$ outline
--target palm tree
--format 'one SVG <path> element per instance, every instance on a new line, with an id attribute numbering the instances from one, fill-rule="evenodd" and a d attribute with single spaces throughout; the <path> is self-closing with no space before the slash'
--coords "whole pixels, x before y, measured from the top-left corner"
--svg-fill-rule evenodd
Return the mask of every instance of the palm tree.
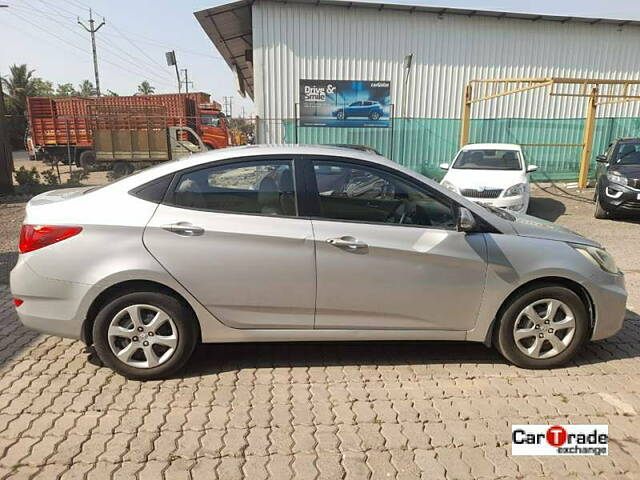
<path id="1" fill-rule="evenodd" d="M 95 96 L 97 93 L 96 89 L 92 82 L 88 80 L 84 80 L 78 85 L 79 89 L 78 90 L 78 95 L 86 97 Z"/>
<path id="2" fill-rule="evenodd" d="M 10 68 L 10 75 L 8 79 L 2 78 L 3 85 L 6 90 L 6 95 L 8 99 L 9 114 L 20 115 L 24 113 L 26 105 L 26 97 L 34 94 L 34 90 L 32 82 L 34 70 L 29 70 L 26 64 L 18 65 L 13 64 Z"/>
<path id="3" fill-rule="evenodd" d="M 149 82 L 145 80 L 139 85 L 138 86 L 138 92 L 136 93 L 143 95 L 149 95 L 154 93 L 156 88 L 152 86 Z"/>
<path id="4" fill-rule="evenodd" d="M 29 70 L 26 64 L 17 65 L 15 64 L 10 67 L 10 74 L 8 78 L 2 78 L 1 80 L 6 91 L 5 102 L 6 100 L 7 113 L 12 116 L 9 125 L 11 144 L 16 147 L 22 145 L 24 134 L 26 127 L 26 120 L 25 113 L 26 109 L 27 97 L 31 96 L 51 94 L 53 89 L 52 84 L 41 79 L 33 76 L 35 70 Z"/>

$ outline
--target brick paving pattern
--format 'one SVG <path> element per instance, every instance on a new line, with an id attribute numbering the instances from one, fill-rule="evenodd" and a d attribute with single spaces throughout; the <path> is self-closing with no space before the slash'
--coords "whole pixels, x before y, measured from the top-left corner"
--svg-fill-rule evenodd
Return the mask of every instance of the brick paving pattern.
<path id="1" fill-rule="evenodd" d="M 176 379 L 143 383 L 126 380 L 89 360 L 81 342 L 40 335 L 22 327 L 15 314 L 7 287 L 0 284 L 0 478 L 121 479 L 288 479 L 545 478 L 640 478 L 640 375 L 640 320 L 633 316 L 615 338 L 588 346 L 571 366 L 551 371 L 526 371 L 507 365 L 496 353 L 480 345 L 457 343 L 359 343 L 210 345 L 200 347 L 185 371 Z M 510 425 L 514 423 L 608 423 L 611 440 L 609 457 L 510 457 Z"/>

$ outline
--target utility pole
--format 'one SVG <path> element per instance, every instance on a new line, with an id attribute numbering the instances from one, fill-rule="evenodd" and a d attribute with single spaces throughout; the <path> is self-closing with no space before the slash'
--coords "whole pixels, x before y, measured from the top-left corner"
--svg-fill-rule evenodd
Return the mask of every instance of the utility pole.
<path id="1" fill-rule="evenodd" d="M 189 91 L 189 84 L 193 85 L 193 82 L 189 81 L 188 78 L 188 69 L 184 68 L 186 69 L 181 69 L 182 72 L 184 72 L 184 81 L 182 82 L 185 86 L 185 91 L 188 95 Z"/>
<path id="2" fill-rule="evenodd" d="M 4 97 L 2 86 L 2 79 L 0 76 L 0 193 L 11 193 L 13 190 L 13 178 L 12 180 L 13 166 L 12 152 L 9 143 L 7 124 L 5 116 Z"/>
<path id="3" fill-rule="evenodd" d="M 223 98 L 225 114 L 227 117 L 232 118 L 233 98 L 232 96 L 224 96 Z"/>
<path id="4" fill-rule="evenodd" d="M 98 68 L 97 57 L 96 43 L 95 38 L 95 34 L 105 23 L 104 17 L 102 21 L 98 27 L 94 27 L 95 22 L 92 16 L 92 11 L 93 10 L 89 9 L 89 22 L 90 28 L 80 21 L 79 16 L 76 23 L 80 24 L 91 36 L 93 57 L 94 69 L 96 88 L 96 93 L 98 97 L 101 95 L 100 88 Z"/>
<path id="5" fill-rule="evenodd" d="M 2 78 L 0 74 L 0 193 L 11 193 L 13 190 L 13 180 L 12 175 L 14 170 L 13 165 L 12 151 L 9 142 L 7 124 L 5 116 L 5 110 L 4 97 L 2 85 Z M 0 4 L 0 8 L 8 8 L 8 5 L 4 4 Z"/>

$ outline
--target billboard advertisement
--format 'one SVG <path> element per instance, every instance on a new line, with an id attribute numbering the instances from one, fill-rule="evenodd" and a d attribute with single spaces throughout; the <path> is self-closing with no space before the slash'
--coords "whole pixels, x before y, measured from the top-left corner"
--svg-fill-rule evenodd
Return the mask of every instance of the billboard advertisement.
<path id="1" fill-rule="evenodd" d="M 390 81 L 330 80 L 304 80 L 300 79 L 300 127 L 329 127 L 386 128 L 390 126 L 391 103 L 390 88 Z"/>

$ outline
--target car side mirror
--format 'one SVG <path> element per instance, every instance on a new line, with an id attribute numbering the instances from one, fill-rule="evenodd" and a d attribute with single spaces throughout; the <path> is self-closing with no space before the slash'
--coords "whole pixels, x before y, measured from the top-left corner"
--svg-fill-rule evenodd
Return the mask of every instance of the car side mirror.
<path id="1" fill-rule="evenodd" d="M 600 163 L 607 163 L 607 156 L 605 155 L 599 155 L 596 157 L 596 161 Z"/>
<path id="2" fill-rule="evenodd" d="M 450 168 L 450 164 L 448 163 L 443 163 L 439 165 L 439 168 L 443 170 L 448 170 Z"/>
<path id="3" fill-rule="evenodd" d="M 528 173 L 531 173 L 536 171 L 538 170 L 538 166 L 534 165 L 528 165 L 526 169 L 527 174 Z"/>
<path id="4" fill-rule="evenodd" d="M 471 232 L 475 231 L 477 227 L 477 223 L 473 215 L 467 208 L 463 207 L 459 207 L 458 212 L 458 216 L 457 227 L 458 231 L 465 232 Z"/>

